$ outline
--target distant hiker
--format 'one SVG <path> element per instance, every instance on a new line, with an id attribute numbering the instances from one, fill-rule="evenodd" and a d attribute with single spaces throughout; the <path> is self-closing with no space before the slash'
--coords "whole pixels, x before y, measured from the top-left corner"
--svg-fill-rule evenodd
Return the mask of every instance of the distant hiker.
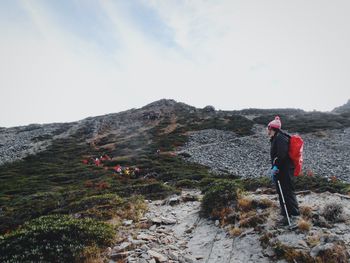
<path id="1" fill-rule="evenodd" d="M 96 166 L 100 166 L 101 162 L 99 158 L 96 158 L 94 161 L 94 162 Z"/>
<path id="2" fill-rule="evenodd" d="M 282 224 L 287 225 L 288 223 L 286 212 L 285 210 L 287 209 L 289 217 L 298 216 L 300 215 L 297 201 L 292 180 L 294 172 L 294 167 L 288 153 L 289 149 L 289 143 L 290 137 L 288 134 L 281 130 L 281 122 L 280 118 L 276 115 L 275 119 L 270 122 L 267 127 L 267 133 L 270 138 L 271 146 L 270 152 L 271 158 L 271 166 L 270 175 L 272 179 L 275 184 L 277 192 L 279 196 L 280 207 L 283 218 L 280 222 Z M 278 180 L 281 186 L 286 206 L 286 209 L 285 209 L 280 189 L 279 190 Z"/>

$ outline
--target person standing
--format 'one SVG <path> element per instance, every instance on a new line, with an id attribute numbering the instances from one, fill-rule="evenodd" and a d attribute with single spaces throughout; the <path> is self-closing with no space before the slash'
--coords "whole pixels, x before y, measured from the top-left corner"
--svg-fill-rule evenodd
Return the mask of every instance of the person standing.
<path id="1" fill-rule="evenodd" d="M 287 216 L 283 202 L 282 196 L 278 184 L 278 180 L 281 186 L 286 206 L 287 211 L 290 218 L 294 218 L 300 215 L 297 199 L 296 198 L 294 186 L 292 180 L 294 173 L 294 166 L 290 158 L 288 153 L 289 149 L 289 144 L 290 136 L 285 132 L 281 130 L 281 121 L 279 116 L 276 116 L 275 119 L 270 122 L 267 127 L 267 133 L 270 138 L 271 146 L 270 150 L 271 160 L 271 166 L 270 175 L 272 179 L 275 184 L 279 199 L 281 211 L 281 214 L 283 217 L 280 223 L 286 225 L 288 224 Z"/>

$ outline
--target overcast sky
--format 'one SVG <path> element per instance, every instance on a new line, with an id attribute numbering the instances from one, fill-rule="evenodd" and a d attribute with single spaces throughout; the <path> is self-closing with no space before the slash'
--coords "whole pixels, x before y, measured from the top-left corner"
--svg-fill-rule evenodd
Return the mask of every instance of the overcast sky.
<path id="1" fill-rule="evenodd" d="M 294 107 L 309 110 L 327 111 L 345 103 L 350 97 L 350 0 L 295 0 L 291 1 L 267 0 L 113 0 L 0 0 L 0 126 L 6 127 L 34 123 L 63 122 L 79 120 L 88 117 L 140 107 L 162 98 L 174 99 L 198 107 L 213 105 L 218 109 L 229 110 L 253 107 L 260 108 Z"/>

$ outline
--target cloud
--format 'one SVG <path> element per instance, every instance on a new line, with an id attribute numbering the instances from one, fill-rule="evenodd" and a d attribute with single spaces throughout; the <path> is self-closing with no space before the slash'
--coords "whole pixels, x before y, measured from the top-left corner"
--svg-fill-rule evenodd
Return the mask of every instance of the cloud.
<path id="1" fill-rule="evenodd" d="M 95 1 L 38 1 L 5 1 L 1 3 L 0 20 L 2 26 L 0 30 L 0 84 L 2 95 L 0 99 L 0 110 L 11 113 L 1 116 L 0 127 L 35 122 L 71 121 L 90 116 L 119 111 L 141 106 L 160 98 L 173 98 L 201 108 L 209 103 L 220 109 L 238 109 L 248 107 L 292 107 L 328 110 L 345 102 L 350 95 L 348 87 L 350 83 L 347 71 L 350 65 L 350 53 L 348 49 L 350 42 L 349 19 L 345 10 L 350 6 L 347 2 L 341 1 L 336 5 L 330 5 L 325 2 L 313 1 L 306 3 L 298 1 L 284 5 L 276 1 L 236 1 L 220 0 L 214 1 L 154 0 L 118 1 L 105 0 Z"/>

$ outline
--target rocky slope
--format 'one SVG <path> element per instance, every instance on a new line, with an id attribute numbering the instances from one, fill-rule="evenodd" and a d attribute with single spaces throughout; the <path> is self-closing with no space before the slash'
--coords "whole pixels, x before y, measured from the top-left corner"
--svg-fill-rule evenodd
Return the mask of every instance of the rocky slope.
<path id="1" fill-rule="evenodd" d="M 241 137 L 232 132 L 216 130 L 204 130 L 191 133 L 189 137 L 189 142 L 177 152 L 187 157 L 186 160 L 202 164 L 210 167 L 216 172 L 226 172 L 244 177 L 252 177 L 265 176 L 269 167 L 269 143 L 264 126 L 255 125 L 255 135 Z M 305 173 L 310 172 L 330 178 L 334 176 L 342 180 L 350 182 L 350 128 L 342 130 L 323 131 L 315 133 L 303 134 L 304 144 L 304 162 L 303 169 Z"/>

